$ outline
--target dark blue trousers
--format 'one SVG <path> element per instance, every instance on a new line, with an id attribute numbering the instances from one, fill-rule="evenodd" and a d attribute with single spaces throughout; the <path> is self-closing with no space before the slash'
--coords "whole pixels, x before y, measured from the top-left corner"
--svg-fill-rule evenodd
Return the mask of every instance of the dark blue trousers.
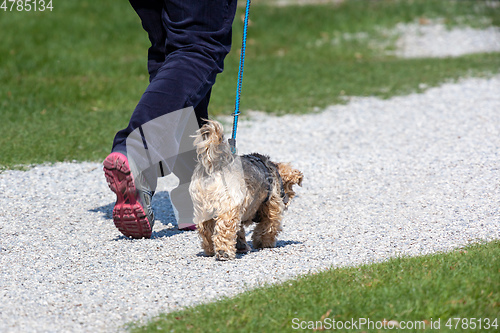
<path id="1" fill-rule="evenodd" d="M 114 139 L 112 152 L 127 152 L 127 137 L 136 130 L 142 131 L 145 124 L 157 118 L 188 107 L 194 107 L 198 127 L 203 124 L 203 119 L 208 119 L 208 106 L 211 90 L 217 74 L 223 71 L 223 62 L 231 47 L 231 30 L 236 8 L 237 0 L 128 0 L 139 16 L 151 42 L 151 46 L 148 51 L 148 69 L 150 77 L 150 83 L 135 109 L 127 127 L 117 133 Z M 179 214 L 179 228 L 192 225 L 193 209 L 188 187 L 196 162 L 196 153 L 191 141 L 189 146 L 194 149 L 181 152 L 177 155 L 173 166 L 162 162 L 142 171 L 149 180 L 148 187 L 154 191 L 156 187 L 156 177 L 166 175 L 172 171 L 179 179 L 179 186 L 171 192 L 170 197 Z M 143 136 L 145 151 L 151 150 Z M 181 136 L 188 136 L 195 133 L 185 133 Z M 176 129 L 175 124 L 169 128 Z"/>
<path id="2" fill-rule="evenodd" d="M 140 17 L 144 29 L 147 33 L 151 42 L 151 46 L 148 51 L 148 69 L 150 76 L 150 83 L 134 111 L 127 127 L 116 134 L 113 144 L 113 151 L 126 152 L 125 142 L 128 135 L 138 127 L 158 117 L 190 106 L 194 108 L 199 126 L 203 125 L 203 120 L 208 118 L 207 109 L 210 97 L 211 89 L 218 73 L 222 72 L 224 59 L 230 50 L 231 44 L 231 30 L 236 8 L 236 0 L 129 0 L 132 6 Z"/>

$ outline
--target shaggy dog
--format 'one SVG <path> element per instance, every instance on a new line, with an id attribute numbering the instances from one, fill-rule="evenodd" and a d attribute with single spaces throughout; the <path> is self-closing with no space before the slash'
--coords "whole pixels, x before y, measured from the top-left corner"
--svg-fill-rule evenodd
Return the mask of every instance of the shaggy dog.
<path id="1" fill-rule="evenodd" d="M 282 229 L 281 225 L 282 215 L 295 195 L 292 186 L 302 184 L 303 174 L 286 163 L 274 163 L 268 157 L 256 153 L 240 156 L 233 154 L 229 144 L 225 141 L 221 124 L 215 121 L 208 121 L 196 134 L 194 144 L 196 148 L 198 163 L 193 174 L 189 189 L 194 205 L 194 221 L 197 225 L 202 247 L 206 255 L 214 256 L 219 260 L 234 259 L 236 252 L 247 252 L 251 249 L 246 242 L 244 227 L 256 222 L 252 237 L 253 248 L 275 248 L 277 235 Z"/>

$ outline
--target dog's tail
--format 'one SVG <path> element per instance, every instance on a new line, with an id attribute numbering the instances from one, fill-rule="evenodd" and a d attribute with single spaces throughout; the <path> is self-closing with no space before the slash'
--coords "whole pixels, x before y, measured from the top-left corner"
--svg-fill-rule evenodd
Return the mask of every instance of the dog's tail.
<path id="1" fill-rule="evenodd" d="M 198 160 L 203 166 L 207 174 L 211 174 L 216 169 L 226 166 L 234 160 L 234 156 L 231 152 L 229 144 L 225 141 L 223 133 L 223 127 L 218 121 L 208 120 L 198 131 L 194 143 L 198 156 Z"/>

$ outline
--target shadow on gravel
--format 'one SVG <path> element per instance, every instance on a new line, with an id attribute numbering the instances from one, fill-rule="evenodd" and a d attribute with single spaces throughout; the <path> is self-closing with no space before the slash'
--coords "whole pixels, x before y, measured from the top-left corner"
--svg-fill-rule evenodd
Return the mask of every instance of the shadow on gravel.
<path id="1" fill-rule="evenodd" d="M 109 204 L 95 208 L 89 210 L 89 211 L 98 213 L 102 213 L 104 218 L 112 220 L 112 212 L 114 207 L 114 203 L 109 203 Z"/>
<path id="2" fill-rule="evenodd" d="M 152 205 L 155 215 L 155 223 L 159 222 L 165 225 L 171 224 L 176 226 L 177 224 L 173 207 L 170 199 L 169 192 L 166 191 L 156 192 L 152 201 Z"/>
<path id="3" fill-rule="evenodd" d="M 157 238 L 170 237 L 181 233 L 188 232 L 194 232 L 192 231 L 188 231 L 180 230 L 176 228 L 171 228 L 173 229 L 164 229 L 157 232 L 153 231 L 151 238 Z"/>
<path id="4" fill-rule="evenodd" d="M 155 225 L 162 224 L 166 226 L 171 225 L 171 227 L 157 231 L 153 231 L 151 238 L 158 238 L 169 237 L 186 232 L 194 232 L 192 231 L 182 231 L 178 229 L 174 211 L 170 199 L 169 193 L 165 191 L 156 192 L 153 198 L 152 205 L 155 215 Z M 113 202 L 108 204 L 95 208 L 89 210 L 89 211 L 103 214 L 103 218 L 110 220 L 110 223 L 113 223 L 112 213 L 115 203 Z M 275 248 L 282 248 L 289 245 L 302 244 L 301 242 L 291 240 L 287 241 L 283 240 L 278 240 Z M 120 240 L 129 239 L 128 237 L 120 236 L 113 240 Z M 245 254 L 238 254 L 236 258 L 242 258 Z M 204 256 L 203 252 L 199 252 L 197 256 Z M 251 233 L 250 229 L 246 234 L 248 237 Z M 252 247 L 252 242 L 250 241 L 247 243 Z M 250 252 L 256 252 L 260 250 L 254 250 L 254 249 Z"/>
<path id="5" fill-rule="evenodd" d="M 288 245 L 303 244 L 303 242 L 290 240 L 288 241 L 282 240 L 278 240 L 276 246 L 276 248 L 282 248 L 288 246 Z"/>
<path id="6" fill-rule="evenodd" d="M 274 250 L 272 249 L 253 249 L 253 246 L 252 242 L 248 240 L 248 244 L 252 249 L 252 250 L 246 253 L 237 253 L 236 255 L 236 259 L 241 259 L 245 256 L 251 253 L 257 252 L 265 250 L 270 251 Z M 303 242 L 295 241 L 290 241 L 278 240 L 276 244 L 276 248 L 283 248 L 289 245 L 302 244 L 303 244 Z M 197 252 L 197 257 L 209 257 L 204 254 L 204 252 L 199 252 L 198 254 Z M 247 235 L 248 237 L 248 232 Z"/>

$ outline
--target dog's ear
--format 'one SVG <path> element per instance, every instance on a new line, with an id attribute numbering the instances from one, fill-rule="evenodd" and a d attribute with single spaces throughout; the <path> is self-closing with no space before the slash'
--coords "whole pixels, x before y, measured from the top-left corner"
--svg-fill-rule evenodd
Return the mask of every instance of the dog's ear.
<path id="1" fill-rule="evenodd" d="M 221 124 L 215 121 L 209 120 L 207 120 L 205 124 L 200 128 L 199 132 L 202 139 L 202 141 L 207 141 L 208 144 L 220 144 L 223 140 L 223 129 Z"/>
<path id="2" fill-rule="evenodd" d="M 278 171 L 284 182 L 289 186 L 293 185 L 297 185 L 302 186 L 303 175 L 301 171 L 298 170 L 293 168 L 289 163 L 277 163 Z"/>
<path id="3" fill-rule="evenodd" d="M 208 174 L 213 172 L 215 165 L 219 164 L 224 161 L 226 162 L 233 158 L 228 144 L 224 142 L 223 126 L 216 121 L 208 120 L 197 132 L 194 142 L 194 146 L 196 147 L 197 159 L 203 166 Z"/>

